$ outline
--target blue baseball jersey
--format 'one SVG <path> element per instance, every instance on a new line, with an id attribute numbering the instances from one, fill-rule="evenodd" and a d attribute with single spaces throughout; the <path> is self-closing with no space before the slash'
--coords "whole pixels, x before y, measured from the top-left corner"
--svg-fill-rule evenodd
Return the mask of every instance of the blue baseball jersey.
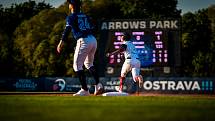
<path id="1" fill-rule="evenodd" d="M 88 16 L 81 12 L 79 13 L 73 13 L 68 16 L 67 15 L 66 22 L 66 26 L 63 33 L 62 37 L 62 41 L 65 41 L 70 32 L 72 32 L 73 37 L 77 40 L 80 38 L 84 38 L 91 34 L 92 34 L 93 27 Z"/>

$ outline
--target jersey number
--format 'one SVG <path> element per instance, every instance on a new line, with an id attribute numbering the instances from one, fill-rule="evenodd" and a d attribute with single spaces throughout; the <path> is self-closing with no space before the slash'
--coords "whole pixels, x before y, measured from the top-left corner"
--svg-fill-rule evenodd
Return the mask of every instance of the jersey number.
<path id="1" fill-rule="evenodd" d="M 87 18 L 85 17 L 82 17 L 78 18 L 78 23 L 80 31 L 81 30 L 85 30 L 90 29 L 90 25 Z"/>

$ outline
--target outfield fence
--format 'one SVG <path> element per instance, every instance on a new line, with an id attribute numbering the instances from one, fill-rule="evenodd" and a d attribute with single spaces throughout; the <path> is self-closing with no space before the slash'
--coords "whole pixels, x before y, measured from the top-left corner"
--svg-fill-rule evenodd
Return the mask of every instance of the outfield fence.
<path id="1" fill-rule="evenodd" d="M 142 93 L 148 93 L 181 94 L 215 94 L 215 78 L 197 78 L 199 77 L 194 78 L 188 77 L 146 77 L 144 78 L 144 82 L 140 87 L 133 81 L 131 77 L 129 77 L 125 79 L 123 91 L 130 93 L 135 93 L 138 88 L 141 94 Z M 40 92 L 55 93 L 72 93 L 76 92 L 81 88 L 78 78 L 62 77 L 42 77 L 40 78 L 0 78 L 0 93 L 6 93 L 14 92 L 16 93 L 23 92 L 42 93 Z M 100 80 L 101 82 L 104 86 L 105 92 L 109 92 L 116 91 L 119 85 L 119 81 L 118 77 L 101 77 Z M 87 82 L 89 89 L 90 93 L 94 91 L 94 87 L 95 81 L 91 78 L 87 78 Z"/>

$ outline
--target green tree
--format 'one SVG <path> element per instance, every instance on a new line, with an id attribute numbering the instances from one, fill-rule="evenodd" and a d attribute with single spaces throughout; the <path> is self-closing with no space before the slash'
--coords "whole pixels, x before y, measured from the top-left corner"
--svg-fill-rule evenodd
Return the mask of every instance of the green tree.
<path id="1" fill-rule="evenodd" d="M 121 11 L 123 12 L 123 16 L 126 18 L 142 18 L 140 19 L 147 18 L 180 18 L 180 13 L 181 11 L 176 9 L 177 4 L 177 0 L 166 0 L 162 1 L 158 0 L 123 0 L 119 0 Z M 172 12 L 167 12 L 167 11 L 171 11 Z"/>
<path id="2" fill-rule="evenodd" d="M 29 0 L 30 4 L 25 4 L 21 5 L 20 10 L 17 10 L 18 16 L 22 16 L 22 12 L 25 17 L 21 21 L 22 23 L 17 27 L 14 33 L 13 56 L 15 63 L 15 71 L 13 71 L 19 75 L 32 77 L 31 76 L 37 77 L 40 76 L 75 76 L 72 68 L 74 48 L 76 42 L 70 35 L 63 51 L 60 55 L 56 53 L 56 47 L 61 37 L 65 24 L 65 20 L 66 16 L 69 12 L 68 8 L 68 4 L 65 4 L 56 9 L 44 10 L 38 14 L 35 12 L 35 16 L 31 18 L 28 14 L 35 11 L 32 11 L 31 12 L 31 8 L 37 9 L 39 11 L 43 9 L 42 3 L 33 7 L 35 3 Z M 136 0 L 132 1 L 128 0 L 94 0 L 96 1 L 88 0 L 83 0 L 82 10 L 91 16 L 95 23 L 99 23 L 100 20 L 105 19 L 113 19 L 148 18 L 158 18 L 180 17 L 180 11 L 176 9 L 177 1 L 175 0 L 168 0 L 164 1 L 154 0 L 152 2 L 148 0 Z M 96 55 L 96 64 L 98 64 L 99 56 L 98 58 L 99 49 Z M 103 41 L 98 39 L 99 30 L 96 30 L 98 40 L 98 44 Z M 22 7 L 24 7 L 27 12 L 23 11 Z"/>
<path id="3" fill-rule="evenodd" d="M 214 76 L 214 63 L 213 65 L 214 60 L 214 56 L 212 53 L 213 39 L 211 27 L 211 22 L 208 17 L 208 13 L 206 9 L 202 9 L 195 13 L 196 14 L 191 13 L 187 13 L 183 15 L 182 22 L 182 33 L 183 31 L 182 38 L 182 50 L 183 56 L 182 56 L 184 75 L 191 76 Z"/>
<path id="4" fill-rule="evenodd" d="M 156 18 L 170 18 L 170 17 L 174 18 L 178 18 L 180 17 L 180 13 L 181 11 L 176 9 L 177 4 L 177 0 L 167 0 L 163 1 L 159 0 L 107 0 L 96 0 L 93 2 L 89 0 L 84 0 L 83 10 L 84 8 L 85 12 L 90 13 L 93 18 L 96 18 L 100 20 L 103 19 L 123 19 L 127 18 L 128 19 L 133 18 L 137 19 Z M 90 8 L 87 7 L 85 10 L 85 6 L 89 6 Z M 169 11 L 171 12 L 166 12 Z"/>
<path id="5" fill-rule="evenodd" d="M 57 44 L 52 42 L 49 42 L 50 38 L 49 39 L 50 32 L 51 34 L 53 30 L 53 26 L 55 28 L 56 21 L 60 21 L 64 18 L 64 14 L 60 13 L 53 9 L 49 10 L 45 10 L 41 12 L 37 15 L 32 18 L 28 21 L 23 22 L 20 26 L 16 29 L 15 34 L 14 48 L 19 51 L 20 55 L 16 57 L 17 63 L 17 67 L 23 66 L 23 64 L 17 62 L 24 62 L 25 64 L 25 70 L 26 76 L 37 76 L 50 75 L 48 71 L 46 70 L 48 69 L 50 65 L 49 60 L 51 61 L 51 64 L 53 64 L 52 59 L 48 58 L 53 58 L 53 54 L 50 52 L 54 53 L 55 52 L 55 48 L 53 44 Z M 63 28 L 64 27 L 61 27 L 61 33 Z M 19 61 L 21 57 L 22 61 Z"/>
<path id="6" fill-rule="evenodd" d="M 42 10 L 46 9 L 50 9 L 51 7 L 50 5 L 43 2 L 38 3 L 37 5 L 35 1 L 28 0 L 30 1 L 19 4 L 14 4 L 9 8 L 3 8 L 1 4 L 0 7 L 0 21 L 1 19 L 0 26 L 0 43 L 1 41 L 0 48 L 0 53 L 1 51 L 0 58 L 0 65 L 1 69 L 0 72 L 0 76 L 17 76 L 20 74 L 14 71 L 15 68 L 17 68 L 14 63 L 14 57 L 18 52 L 12 51 L 15 50 L 12 43 L 14 42 L 13 38 L 13 34 L 16 28 L 19 24 L 25 20 L 26 20 L 37 14 Z M 19 72 L 23 70 L 22 68 L 17 72 Z"/>

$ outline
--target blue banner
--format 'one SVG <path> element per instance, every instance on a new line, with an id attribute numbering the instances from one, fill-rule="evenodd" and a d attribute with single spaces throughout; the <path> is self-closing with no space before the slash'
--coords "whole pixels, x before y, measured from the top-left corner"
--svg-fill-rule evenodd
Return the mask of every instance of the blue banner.
<path id="1" fill-rule="evenodd" d="M 139 85 L 134 82 L 131 77 L 127 77 L 123 85 L 123 91 L 126 92 L 130 93 L 134 93 L 138 90 L 144 93 L 153 93 L 186 94 L 215 94 L 215 78 L 206 78 L 172 77 L 148 77 L 144 78 L 144 80 L 143 84 L 139 86 Z M 20 92 L 69 92 L 74 93 L 78 91 L 81 87 L 80 83 L 78 79 L 79 78 L 61 77 L 45 77 L 41 78 L 0 78 L 0 92 L 15 92 L 13 91 Z M 101 76 L 100 81 L 104 86 L 105 92 L 108 92 L 117 91 L 117 90 L 119 86 L 119 81 L 118 77 L 102 77 Z M 93 78 L 87 78 L 87 82 L 90 93 L 94 93 L 94 88 L 95 82 Z"/>

